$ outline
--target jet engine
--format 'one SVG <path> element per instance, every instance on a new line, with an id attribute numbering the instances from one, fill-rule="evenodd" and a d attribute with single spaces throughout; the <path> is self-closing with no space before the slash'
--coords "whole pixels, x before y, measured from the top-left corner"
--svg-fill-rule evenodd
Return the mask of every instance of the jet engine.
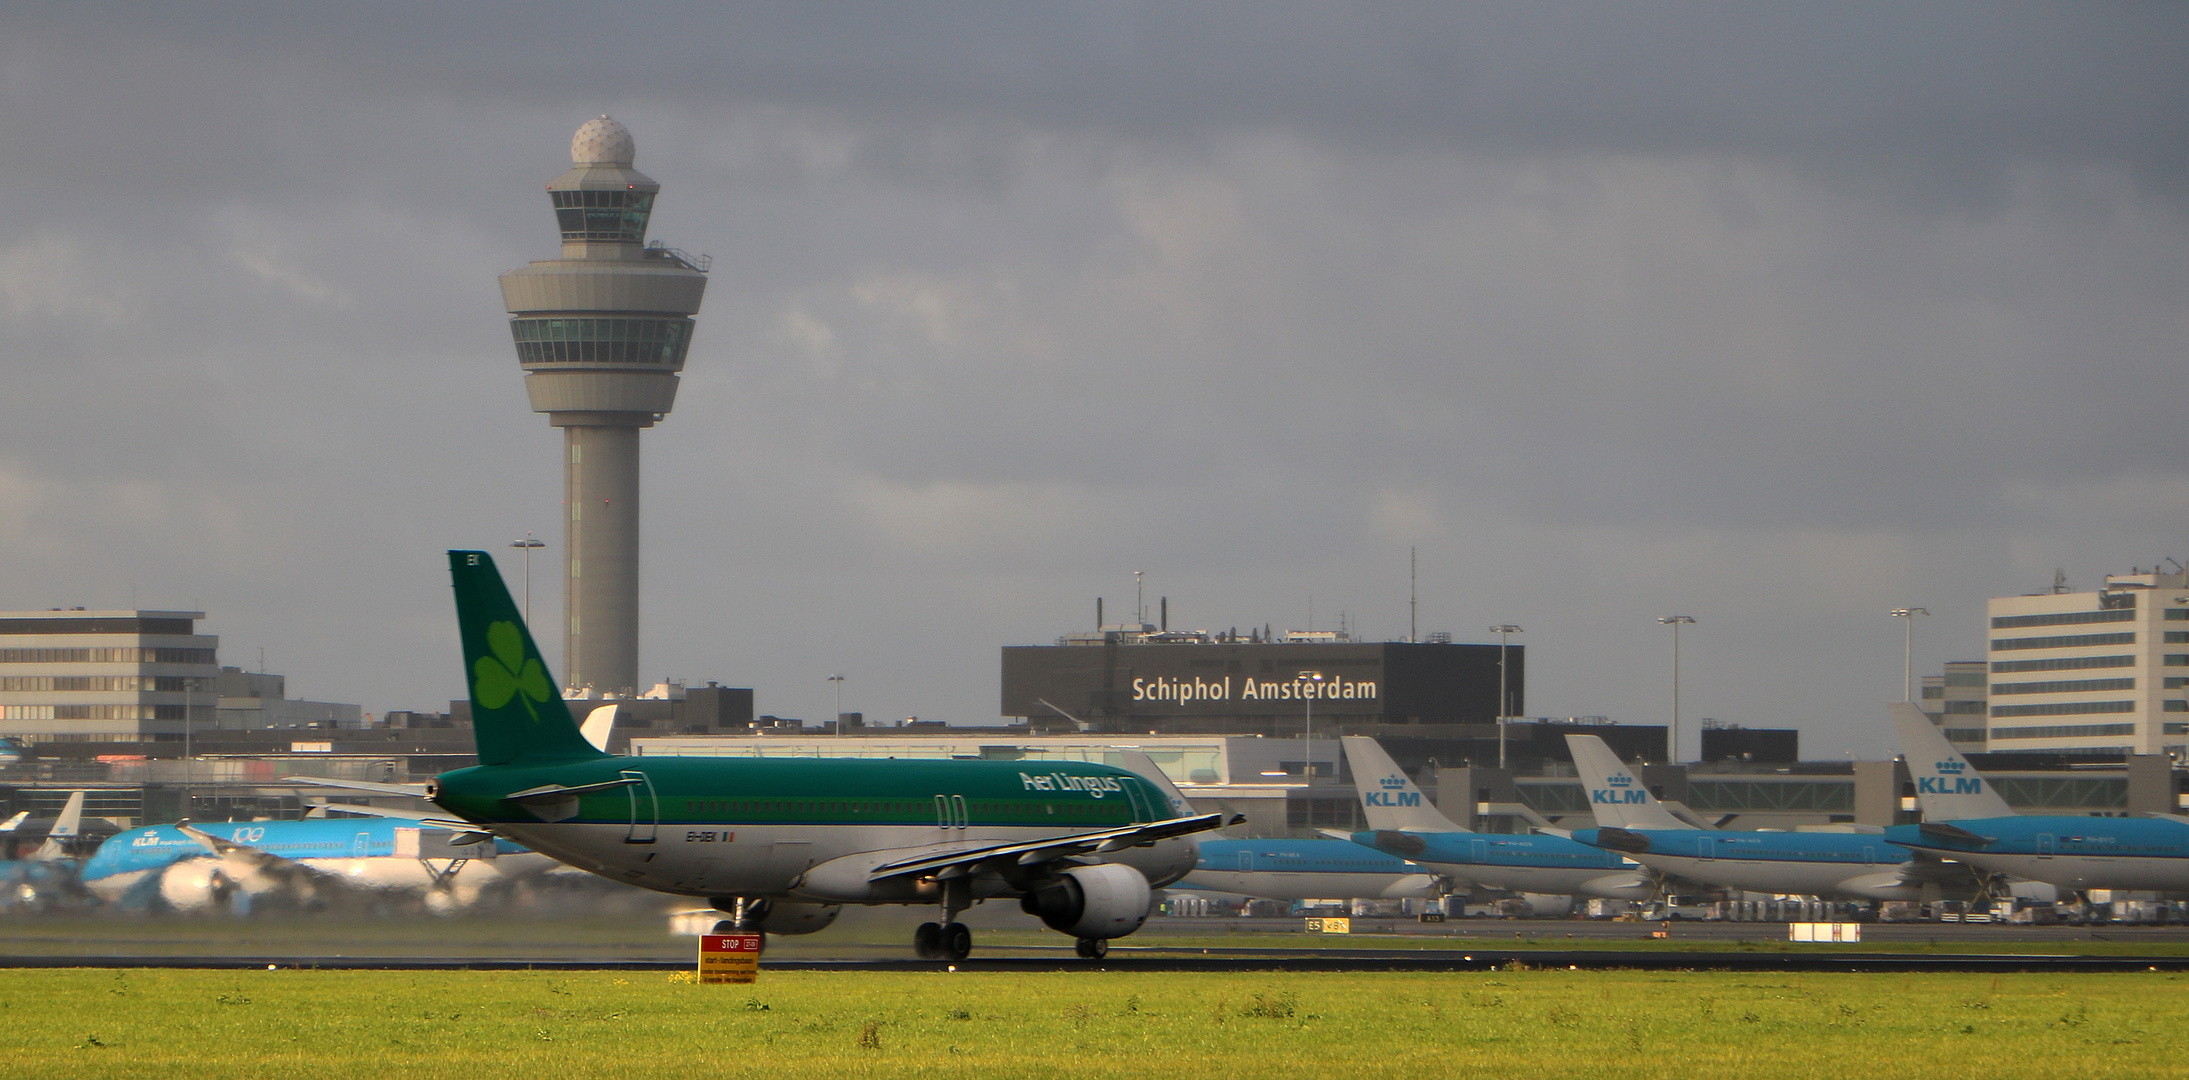
<path id="1" fill-rule="evenodd" d="M 1021 897 L 1022 910 L 1039 917 L 1049 928 L 1078 938 L 1105 939 L 1130 935 L 1145 922 L 1151 907 L 1152 893 L 1148 879 L 1135 869 L 1119 863 L 1072 867 Z"/>

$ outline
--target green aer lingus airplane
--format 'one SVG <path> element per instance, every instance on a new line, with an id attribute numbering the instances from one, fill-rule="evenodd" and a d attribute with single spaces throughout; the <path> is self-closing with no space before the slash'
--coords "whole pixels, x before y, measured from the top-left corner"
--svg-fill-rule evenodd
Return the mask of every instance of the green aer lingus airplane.
<path id="1" fill-rule="evenodd" d="M 972 935 L 956 917 L 979 899 L 1017 897 L 1024 911 L 1077 940 L 1082 957 L 1104 956 L 1109 940 L 1138 930 L 1149 913 L 1152 890 L 1186 875 L 1197 861 L 1193 834 L 1224 825 L 1221 815 L 1195 815 L 1161 773 L 1080 762 L 660 757 L 613 757 L 587 742 L 574 722 L 488 553 L 451 550 L 450 558 L 480 764 L 441 775 L 425 789 L 434 804 L 476 827 L 600 876 L 664 892 L 708 898 L 736 929 L 795 934 L 821 929 L 844 904 L 934 905 L 942 919 L 919 926 L 913 945 L 921 957 L 959 959 L 969 954 Z"/>

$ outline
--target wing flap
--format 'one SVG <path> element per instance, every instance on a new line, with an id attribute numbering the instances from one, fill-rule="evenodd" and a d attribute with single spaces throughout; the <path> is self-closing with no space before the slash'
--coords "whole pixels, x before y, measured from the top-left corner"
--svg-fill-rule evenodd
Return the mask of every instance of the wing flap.
<path id="1" fill-rule="evenodd" d="M 869 873 L 869 880 L 876 881 L 893 877 L 930 875 L 956 877 L 973 872 L 982 863 L 1006 859 L 1024 866 L 1082 855 L 1111 852 L 1139 844 L 1219 828 L 1245 820 L 1241 817 L 1228 822 L 1220 813 L 1169 819 L 1111 829 L 1029 841 L 994 844 L 949 851 L 932 852 L 875 866 Z"/>

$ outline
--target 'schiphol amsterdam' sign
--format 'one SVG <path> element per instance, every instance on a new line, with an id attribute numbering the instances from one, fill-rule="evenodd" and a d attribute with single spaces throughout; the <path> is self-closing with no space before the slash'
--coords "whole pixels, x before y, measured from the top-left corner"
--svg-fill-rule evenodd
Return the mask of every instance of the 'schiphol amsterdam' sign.
<path id="1" fill-rule="evenodd" d="M 1135 702 L 1157 702 L 1183 705 L 1195 702 L 1313 700 L 1376 700 L 1380 693 L 1375 680 L 1352 680 L 1336 677 L 1323 679 L 1259 680 L 1249 677 L 1225 676 L 1219 679 L 1183 678 L 1133 678 L 1130 698 Z"/>

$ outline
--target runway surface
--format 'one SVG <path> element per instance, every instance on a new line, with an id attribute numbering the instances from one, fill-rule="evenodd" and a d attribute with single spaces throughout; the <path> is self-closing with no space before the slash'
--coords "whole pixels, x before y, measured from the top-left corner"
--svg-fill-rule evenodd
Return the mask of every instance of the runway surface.
<path id="1" fill-rule="evenodd" d="M 1073 956 L 972 958 L 954 963 L 905 959 L 825 960 L 763 960 L 763 971 L 910 972 L 1481 972 L 1519 970 L 1704 970 L 1770 972 L 2030 971 L 2034 972 L 2189 971 L 2189 956 L 2080 956 L 2060 954 L 1929 954 L 1866 952 L 1665 952 L 1516 950 L 1461 952 L 1397 950 L 1320 950 L 1309 952 L 1249 949 L 1213 949 L 1190 956 L 1166 950 L 1140 956 L 1115 950 L 1103 961 L 1086 961 Z M 176 968 L 230 970 L 609 970 L 666 972 L 693 969 L 693 960 L 638 960 L 523 958 L 324 957 L 33 956 L 0 958 L 0 968 Z"/>
<path id="2" fill-rule="evenodd" d="M 1068 938 L 1042 930 L 1014 910 L 973 912 L 974 955 L 954 966 L 961 971 L 1486 971 L 1512 968 L 1795 971 L 2038 970 L 2042 971 L 2189 970 L 2189 927 L 2108 925 L 2086 927 L 1925 923 L 1863 924 L 1861 944 L 1789 944 L 1785 923 L 1681 922 L 1659 924 L 1574 920 L 1456 920 L 1440 924 L 1382 918 L 1355 918 L 1349 934 L 1308 933 L 1302 919 L 1163 918 L 1114 943 L 1105 961 L 1076 958 Z M 697 940 L 672 934 L 664 914 L 629 916 L 469 919 L 28 919 L 0 922 L 0 967 L 457 970 L 691 970 Z M 946 971 L 953 965 L 910 959 L 911 930 L 922 911 L 853 911 L 819 935 L 770 938 L 764 968 L 775 971 Z"/>

